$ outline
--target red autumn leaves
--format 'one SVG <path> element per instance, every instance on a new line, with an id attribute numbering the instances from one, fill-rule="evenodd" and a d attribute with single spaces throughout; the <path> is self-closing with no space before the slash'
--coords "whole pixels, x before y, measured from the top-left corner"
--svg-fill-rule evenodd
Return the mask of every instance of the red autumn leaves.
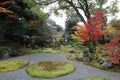
<path id="1" fill-rule="evenodd" d="M 79 35 L 83 41 L 97 42 L 98 38 L 105 35 L 105 33 L 106 32 L 102 31 L 103 24 L 104 22 L 103 15 L 104 17 L 104 13 L 100 11 L 101 12 L 96 12 L 94 15 L 94 17 L 90 18 L 85 22 L 84 21 L 85 26 L 79 26 L 81 25 L 77 26 L 75 26 L 71 29 L 79 31 L 81 30 L 81 33 Z M 107 43 L 99 48 L 101 49 L 105 49 L 107 50 L 108 58 L 109 61 L 114 64 L 120 64 L 120 31 L 119 33 L 120 27 L 120 22 L 116 22 L 118 23 L 115 23 L 115 26 L 119 28 L 117 29 L 119 29 L 117 33 L 115 33 L 116 35 L 116 37 L 112 39 L 109 43 Z"/>
<path id="2" fill-rule="evenodd" d="M 110 43 L 106 43 L 106 44 L 100 47 L 100 49 L 106 49 L 108 53 L 108 57 L 111 62 L 115 64 L 120 64 L 120 36 L 117 36 L 111 40 Z"/>
<path id="3" fill-rule="evenodd" d="M 120 22 L 116 22 L 118 23 L 115 23 L 116 27 L 118 27 L 119 30 L 118 31 L 115 37 L 116 38 L 113 38 L 110 42 L 105 44 L 106 45 L 101 46 L 100 49 L 106 49 L 108 52 L 108 57 L 111 62 L 115 64 L 120 64 L 120 31 L 119 33 L 120 27 Z"/>
<path id="4" fill-rule="evenodd" d="M 99 37 L 105 35 L 105 34 L 101 29 L 102 25 L 104 21 L 103 17 L 104 15 L 104 13 L 102 12 L 96 12 L 94 15 L 94 17 L 88 19 L 87 22 L 84 22 L 85 26 L 85 27 L 78 26 L 74 26 L 72 29 L 76 30 L 80 30 L 81 28 L 82 34 L 81 32 L 80 36 L 83 41 L 91 41 L 96 42 Z"/>

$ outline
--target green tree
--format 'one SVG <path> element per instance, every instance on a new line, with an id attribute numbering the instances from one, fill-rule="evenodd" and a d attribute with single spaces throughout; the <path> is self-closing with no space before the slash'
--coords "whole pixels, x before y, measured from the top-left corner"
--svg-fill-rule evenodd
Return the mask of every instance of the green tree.
<path id="1" fill-rule="evenodd" d="M 85 20 L 83 16 L 79 10 L 82 10 L 84 13 L 87 19 L 90 18 L 91 14 L 95 12 L 96 11 L 101 10 L 105 12 L 107 15 L 107 13 L 111 13 L 115 14 L 113 13 L 118 12 L 117 3 L 118 5 L 118 0 L 113 1 L 111 2 L 111 6 L 107 5 L 109 6 L 105 6 L 105 4 L 109 1 L 107 0 L 94 0 L 94 2 L 91 0 L 36 0 L 36 3 L 42 6 L 42 7 L 46 7 L 44 6 L 52 4 L 55 3 L 53 4 L 58 4 L 58 6 L 53 6 L 55 7 L 51 10 L 54 10 L 57 14 L 57 11 L 62 9 L 63 10 L 69 11 L 69 9 L 73 8 L 73 9 L 81 20 L 81 21 L 85 22 Z M 106 7 L 103 7 L 104 6 Z"/>
<path id="2" fill-rule="evenodd" d="M 32 7 L 29 7 L 27 3 L 22 0 L 9 0 L 3 1 L 4 0 L 0 1 L 0 26 L 1 24 L 0 29 L 1 33 L 0 34 L 0 38 L 1 42 L 4 41 L 6 41 L 11 40 L 12 42 L 17 41 L 18 41 L 18 42 L 22 40 L 22 36 L 25 32 L 24 27 L 23 29 L 23 24 L 26 24 L 25 21 L 29 21 L 28 22 L 31 20 L 37 20 L 38 18 L 37 14 L 32 11 L 31 8 Z M 27 23 L 29 24 L 31 23 Z M 27 25 L 29 26 L 31 25 Z"/>
<path id="3" fill-rule="evenodd" d="M 47 22 L 49 25 L 57 29 L 58 32 L 62 32 L 63 30 L 63 29 L 60 25 L 56 24 L 57 23 L 53 20 L 49 19 Z"/>

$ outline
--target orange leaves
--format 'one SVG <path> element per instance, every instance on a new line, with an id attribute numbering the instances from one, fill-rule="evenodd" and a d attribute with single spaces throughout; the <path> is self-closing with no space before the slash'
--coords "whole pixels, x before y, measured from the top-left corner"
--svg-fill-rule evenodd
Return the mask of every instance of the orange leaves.
<path id="1" fill-rule="evenodd" d="M 75 26 L 71 29 L 81 32 L 79 34 L 79 38 L 80 36 L 82 40 L 85 41 L 92 40 L 90 41 L 95 41 L 96 42 L 99 37 L 105 35 L 105 33 L 98 27 L 93 27 L 89 25 L 90 26 L 84 27 L 86 26 L 76 25 L 78 26 Z"/>
<path id="2" fill-rule="evenodd" d="M 72 28 L 71 29 L 78 31 L 76 33 L 78 34 L 75 34 L 76 36 L 81 37 L 82 40 L 84 41 L 88 41 L 88 37 L 89 39 L 88 35 L 88 31 L 86 27 L 82 25 L 77 25 Z"/>
<path id="3" fill-rule="evenodd" d="M 5 9 L 7 8 L 0 7 L 0 14 L 5 14 L 4 18 L 10 22 L 15 20 L 17 18 L 15 17 L 17 16 L 13 15 L 13 12 L 9 10 Z"/>
<path id="4" fill-rule="evenodd" d="M 7 8 L 0 7 L 0 13 L 12 14 L 13 12 L 9 10 L 5 9 Z"/>
<path id="5" fill-rule="evenodd" d="M 76 30 L 85 31 L 86 33 L 87 29 L 85 26 L 81 25 L 77 25 L 75 26 L 74 26 L 70 29 Z"/>

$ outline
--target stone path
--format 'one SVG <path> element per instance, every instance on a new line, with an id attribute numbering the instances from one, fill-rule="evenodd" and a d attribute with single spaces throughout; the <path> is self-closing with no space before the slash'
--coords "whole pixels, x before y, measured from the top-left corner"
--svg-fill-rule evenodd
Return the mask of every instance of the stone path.
<path id="1" fill-rule="evenodd" d="M 61 54 L 34 54 L 32 55 L 28 55 L 12 58 L 9 59 L 12 60 L 17 60 L 15 59 L 22 60 L 26 60 L 30 61 L 30 64 L 32 64 L 40 61 L 51 60 L 63 61 L 68 62 L 72 64 L 76 67 L 76 70 L 72 73 L 68 75 L 57 78 L 51 79 L 33 78 L 31 77 L 26 73 L 25 69 L 26 67 L 22 69 L 10 72 L 0 74 L 0 80 L 79 80 L 80 78 L 89 77 L 96 77 L 107 78 L 111 78 L 113 80 L 120 80 L 120 73 L 110 72 L 105 71 L 101 70 L 88 66 L 82 64 L 78 64 L 78 63 L 67 60 L 65 56 Z M 5 60 L 0 60 L 3 61 Z"/>

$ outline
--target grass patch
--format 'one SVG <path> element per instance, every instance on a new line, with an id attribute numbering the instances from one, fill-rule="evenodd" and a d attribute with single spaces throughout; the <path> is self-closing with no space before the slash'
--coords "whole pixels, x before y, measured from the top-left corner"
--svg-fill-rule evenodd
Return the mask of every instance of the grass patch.
<path id="1" fill-rule="evenodd" d="M 21 51 L 26 53 L 27 54 L 36 54 L 40 53 L 40 50 L 42 49 L 37 49 L 25 48 L 21 48 Z"/>
<path id="2" fill-rule="evenodd" d="M 25 60 L 10 60 L 6 61 L 0 62 L 0 73 L 2 73 L 12 71 L 17 70 L 26 66 L 30 63 L 29 62 Z"/>
<path id="3" fill-rule="evenodd" d="M 75 67 L 72 65 L 66 62 L 56 61 L 43 61 L 45 62 L 40 62 L 30 65 L 26 70 L 29 75 L 33 77 L 42 78 L 54 78 L 65 75 L 71 73 L 75 70 Z"/>
<path id="4" fill-rule="evenodd" d="M 110 80 L 112 79 L 104 78 L 83 78 L 81 79 L 79 80 Z"/>
<path id="5" fill-rule="evenodd" d="M 41 52 L 44 53 L 51 53 L 55 54 L 56 53 L 60 53 L 60 51 L 59 50 L 55 50 L 51 48 L 46 48 Z"/>
<path id="6" fill-rule="evenodd" d="M 22 48 L 19 50 L 27 54 L 65 54 L 65 55 L 69 54 L 69 50 L 75 50 L 70 46 L 60 46 L 60 48 L 54 48 L 56 49 L 51 48 L 47 48 L 41 49 L 43 48 L 36 49 L 26 48 Z M 76 50 L 76 52 L 77 52 L 77 51 Z"/>

